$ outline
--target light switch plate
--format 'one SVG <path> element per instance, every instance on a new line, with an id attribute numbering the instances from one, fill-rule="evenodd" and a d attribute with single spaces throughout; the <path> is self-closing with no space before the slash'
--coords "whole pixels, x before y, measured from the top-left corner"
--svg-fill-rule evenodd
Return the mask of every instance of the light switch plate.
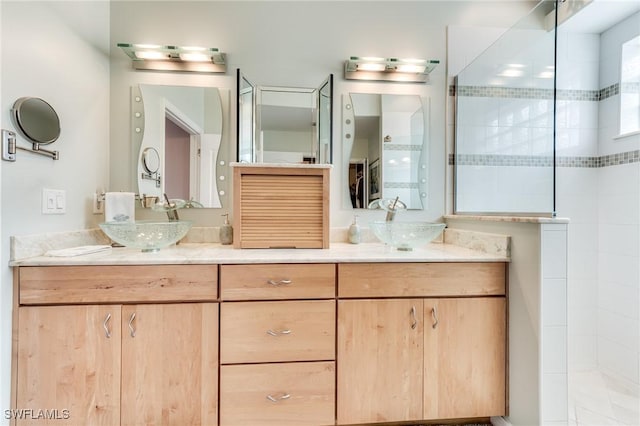
<path id="1" fill-rule="evenodd" d="M 42 193 L 42 214 L 66 214 L 66 190 L 51 189 L 43 188 Z"/>

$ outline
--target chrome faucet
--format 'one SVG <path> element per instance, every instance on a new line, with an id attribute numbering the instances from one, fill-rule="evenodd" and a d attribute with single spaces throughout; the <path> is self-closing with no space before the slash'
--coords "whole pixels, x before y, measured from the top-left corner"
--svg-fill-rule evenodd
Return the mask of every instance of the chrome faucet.
<path id="1" fill-rule="evenodd" d="M 399 201 L 399 196 L 397 196 L 393 201 L 393 203 L 386 210 L 387 212 L 385 220 L 388 222 L 394 221 L 397 210 L 398 207 L 396 207 Z M 402 202 L 399 203 L 403 204 Z"/>
<path id="2" fill-rule="evenodd" d="M 166 193 L 164 193 L 164 197 L 166 202 L 164 206 L 165 207 L 169 222 L 170 221 L 178 221 L 179 219 L 178 213 L 176 204 L 171 202 L 168 197 Z"/>
<path id="3" fill-rule="evenodd" d="M 378 199 L 371 202 L 367 207 L 371 209 L 380 208 L 386 211 L 386 216 L 385 218 L 386 222 L 392 222 L 395 218 L 396 213 L 400 210 L 406 209 L 406 204 L 399 200 L 399 195 L 394 199 Z"/>

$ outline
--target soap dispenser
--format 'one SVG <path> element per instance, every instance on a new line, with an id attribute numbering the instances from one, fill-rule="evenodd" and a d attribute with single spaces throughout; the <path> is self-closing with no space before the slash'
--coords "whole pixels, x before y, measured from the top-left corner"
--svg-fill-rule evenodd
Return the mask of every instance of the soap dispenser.
<path id="1" fill-rule="evenodd" d="M 348 230 L 348 239 L 350 243 L 355 244 L 359 244 L 361 241 L 361 234 L 360 227 L 357 222 L 358 215 L 355 215 L 353 221 Z"/>
<path id="2" fill-rule="evenodd" d="M 221 244 L 226 245 L 232 244 L 233 240 L 233 229 L 230 223 L 228 218 L 229 214 L 228 213 L 221 216 L 225 216 L 225 220 L 224 224 L 220 228 L 219 237 Z"/>

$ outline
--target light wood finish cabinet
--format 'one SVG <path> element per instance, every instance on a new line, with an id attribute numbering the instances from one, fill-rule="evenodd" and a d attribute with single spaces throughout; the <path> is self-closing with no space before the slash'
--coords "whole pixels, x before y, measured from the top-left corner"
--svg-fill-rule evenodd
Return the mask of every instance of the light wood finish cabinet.
<path id="1" fill-rule="evenodd" d="M 450 263 L 352 263 L 339 265 L 338 280 L 339 280 L 338 295 L 341 298 L 409 297 L 418 296 L 436 297 L 441 296 L 470 296 L 505 295 L 506 272 L 504 263 L 475 263 L 471 262 L 457 263 Z"/>
<path id="2" fill-rule="evenodd" d="M 224 303 L 221 308 L 221 344 L 220 359 L 222 364 L 241 363 L 325 360 L 335 359 L 335 300 L 322 300 L 320 301 L 250 302 Z"/>
<path id="3" fill-rule="evenodd" d="M 302 167 L 238 165 L 233 168 L 234 198 L 234 248 L 329 248 L 329 209 L 330 169 L 326 167 Z"/>
<path id="4" fill-rule="evenodd" d="M 335 371 L 336 335 L 335 264 L 256 264 L 252 265 L 223 265 L 221 269 L 220 362 L 220 426 L 239 425 L 263 426 L 278 425 L 322 425 L 335 423 Z"/>
<path id="5" fill-rule="evenodd" d="M 144 302 L 179 302 L 215 300 L 217 296 L 217 265 L 132 265 L 130 266 L 66 266 L 22 267 L 18 269 L 20 285 L 19 290 L 19 301 L 20 305 L 35 304 L 115 303 Z"/>
<path id="6" fill-rule="evenodd" d="M 424 299 L 424 419 L 466 418 L 500 416 L 506 414 L 506 301 L 504 297 Z"/>
<path id="7" fill-rule="evenodd" d="M 421 401 L 423 389 L 423 328 L 422 313 L 422 299 L 397 299 L 395 300 L 340 300 L 338 310 L 338 366 L 337 385 L 338 393 L 337 416 L 339 424 L 371 423 L 421 419 L 423 414 Z"/>
<path id="8" fill-rule="evenodd" d="M 336 264 L 254 264 L 252 265 L 224 265 L 220 266 L 221 284 L 221 297 L 225 300 L 269 300 L 292 299 L 312 299 L 335 298 Z"/>
<path id="9" fill-rule="evenodd" d="M 339 265 L 339 294 L 360 295 L 369 287 L 378 298 L 346 299 L 338 301 L 337 398 L 337 424 L 345 424 L 487 417 L 506 415 L 506 289 L 503 263 L 473 265 L 476 270 L 492 271 L 488 280 L 481 272 L 479 283 L 469 274 L 466 287 L 463 282 L 457 283 L 461 275 L 467 275 L 470 271 L 464 268 L 462 273 L 456 269 L 459 264 L 449 264 L 450 276 L 445 269 L 440 269 L 436 278 L 432 275 L 431 264 L 409 264 L 408 276 L 401 274 L 397 264 L 380 264 L 370 272 L 353 264 Z M 381 273 L 388 283 L 386 290 L 377 277 Z M 433 280 L 453 283 L 449 295 L 445 285 Z M 429 297 L 431 289 L 439 296 L 456 296 L 439 298 Z M 404 280 L 414 281 L 416 285 L 410 288 L 405 285 Z M 417 272 L 421 270 L 426 273 L 422 283 Z M 397 298 L 398 294 L 414 298 Z M 484 296 L 490 288 L 492 296 Z"/>
<path id="10" fill-rule="evenodd" d="M 220 402 L 221 406 L 220 417 L 220 424 L 237 426 L 241 425 L 252 426 L 261 425 L 284 426 L 314 426 L 334 424 L 335 388 L 335 362 L 297 362 L 289 363 L 235 365 L 222 365 L 220 375 Z"/>
<path id="11" fill-rule="evenodd" d="M 17 410 L 34 410 L 33 414 L 26 414 L 16 421 L 16 425 L 77 424 L 116 425 L 120 422 L 120 359 L 121 347 L 120 322 L 121 306 L 88 306 L 42 307 L 21 307 L 18 312 L 17 373 L 17 384 L 14 388 Z M 47 409 L 60 420 L 37 419 L 38 411 Z"/>
<path id="12" fill-rule="evenodd" d="M 146 424 L 169 425 L 210 425 L 218 422 L 218 315 L 216 266 L 209 264 L 207 268 L 195 268 L 199 273 L 215 271 L 213 276 L 192 277 L 189 266 L 162 267 L 155 274 L 145 267 L 130 267 L 129 276 L 125 272 L 127 267 L 57 267 L 19 268 L 16 272 L 14 340 L 18 343 L 14 361 L 14 410 L 58 410 L 55 424 L 141 425 Z M 211 299 L 201 303 L 99 304 L 107 301 L 143 300 L 149 302 L 179 299 L 188 288 L 194 288 L 198 299 Z M 70 300 L 95 303 L 91 305 L 60 304 L 40 306 L 57 302 L 56 289 L 69 296 Z M 124 277 L 123 286 L 138 287 L 129 294 L 119 289 L 115 275 Z M 140 290 L 145 281 L 150 285 L 145 296 Z M 32 416 L 27 414 L 25 421 L 13 421 L 18 424 L 29 424 Z M 18 296 L 22 291 L 24 277 L 27 298 Z M 69 289 L 65 289 L 65 283 L 56 273 L 69 280 Z M 48 424 L 38 419 L 34 424 Z M 42 290 L 30 294 L 35 287 Z M 134 276 L 141 269 L 142 276 Z M 113 295 L 107 291 L 115 287 Z"/>
<path id="13" fill-rule="evenodd" d="M 12 410 L 51 409 L 58 418 L 51 421 L 26 417 L 11 424 L 182 425 L 267 426 L 389 423 L 481 418 L 507 414 L 507 304 L 506 265 L 502 263 L 413 263 L 261 264 L 220 266 L 220 300 L 218 296 L 218 265 L 89 266 L 21 267 L 15 269 L 12 386 Z"/>
<path id="14" fill-rule="evenodd" d="M 217 423 L 218 341 L 218 305 L 214 302 L 193 304 L 176 304 L 123 306 L 122 337 L 122 365 L 121 416 L 123 425 L 212 425 Z"/>

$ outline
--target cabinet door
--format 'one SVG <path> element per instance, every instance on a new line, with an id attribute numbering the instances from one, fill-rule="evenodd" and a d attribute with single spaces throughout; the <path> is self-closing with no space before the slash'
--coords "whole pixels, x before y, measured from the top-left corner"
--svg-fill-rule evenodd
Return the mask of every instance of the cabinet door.
<path id="1" fill-rule="evenodd" d="M 163 425 L 217 425 L 218 339 L 218 305 L 213 303 L 198 304 L 135 305 L 123 307 L 122 328 L 122 425 L 146 424 Z"/>
<path id="2" fill-rule="evenodd" d="M 506 353 L 506 302 L 504 297 L 486 298 L 425 299 L 424 304 L 424 313 L 425 317 L 424 336 L 425 359 L 424 366 L 424 419 L 436 419 L 501 416 L 505 414 L 506 389 L 505 384 Z"/>
<path id="3" fill-rule="evenodd" d="M 423 301 L 419 299 L 390 299 L 386 300 L 342 300 L 338 302 L 337 405 L 337 415 L 338 423 L 345 424 L 416 420 L 422 418 L 423 366 L 423 328 L 422 319 Z"/>
<path id="4" fill-rule="evenodd" d="M 18 311 L 19 332 L 17 370 L 17 413 L 23 410 L 24 416 L 16 421 L 17 425 L 34 424 L 69 424 L 118 425 L 120 421 L 120 353 L 121 347 L 120 324 L 120 306 L 44 306 L 40 307 L 20 307 Z"/>

